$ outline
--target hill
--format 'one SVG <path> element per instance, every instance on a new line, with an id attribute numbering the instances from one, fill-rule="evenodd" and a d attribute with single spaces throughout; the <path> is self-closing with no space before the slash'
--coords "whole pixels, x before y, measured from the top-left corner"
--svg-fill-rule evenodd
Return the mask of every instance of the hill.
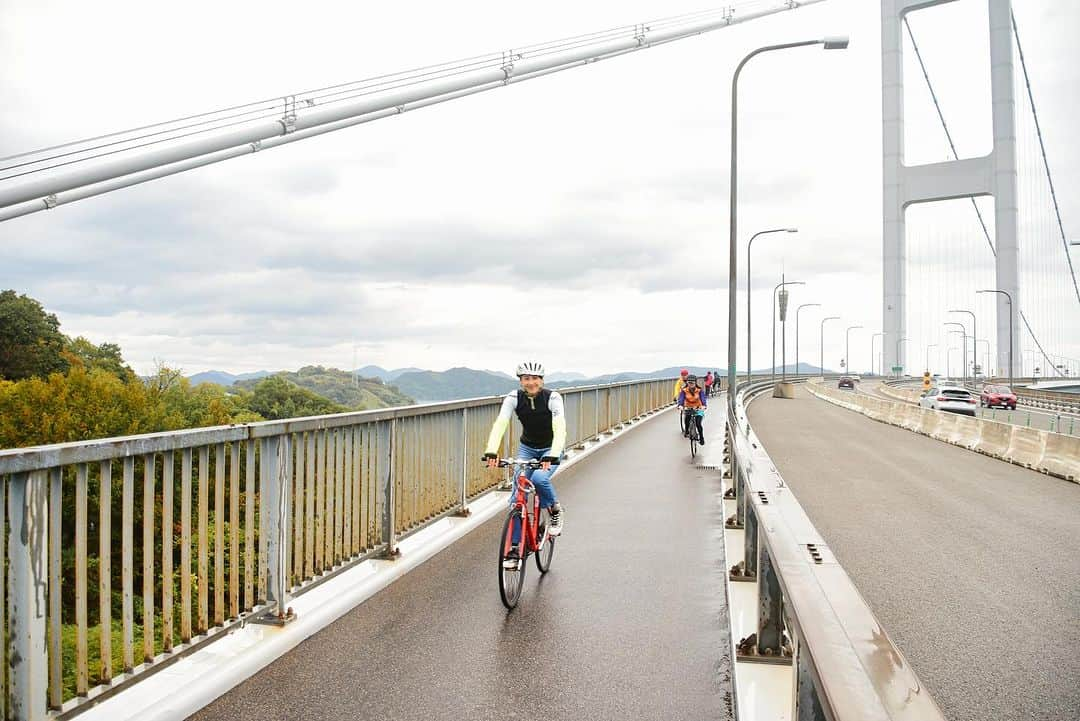
<path id="1" fill-rule="evenodd" d="M 421 371 L 404 373 L 397 378 L 396 385 L 403 392 L 422 402 L 442 401 L 504 394 L 518 387 L 517 380 L 505 375 L 466 368 L 452 368 L 443 372 Z"/>
<path id="2" fill-rule="evenodd" d="M 347 371 L 319 366 L 306 366 L 295 372 L 284 371 L 272 374 L 313 392 L 351 410 L 364 410 L 409 405 L 415 402 L 412 398 L 399 391 L 397 387 L 384 384 L 379 378 L 359 378 L 355 384 L 353 375 Z M 236 387 L 251 390 L 262 379 L 250 379 L 235 382 Z"/>
<path id="3" fill-rule="evenodd" d="M 411 367 L 388 370 L 376 365 L 368 365 L 354 371 L 357 375 L 366 378 L 377 378 L 381 380 L 385 383 L 389 383 L 393 381 L 403 374 L 409 372 L 422 372 L 423 369 Z"/>
<path id="4" fill-rule="evenodd" d="M 271 372 L 265 370 L 250 373 L 236 374 L 232 374 L 224 371 L 212 370 L 188 376 L 188 380 L 194 385 L 206 382 L 213 383 L 228 387 L 239 381 L 258 379 L 271 375 Z"/>

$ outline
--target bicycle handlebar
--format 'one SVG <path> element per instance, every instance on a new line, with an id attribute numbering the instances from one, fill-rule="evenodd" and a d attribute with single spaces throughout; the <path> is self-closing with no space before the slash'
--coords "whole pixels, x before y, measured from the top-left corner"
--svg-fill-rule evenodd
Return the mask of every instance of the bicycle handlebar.
<path id="1" fill-rule="evenodd" d="M 513 466 L 522 466 L 534 469 L 540 469 L 543 463 L 538 459 L 513 459 L 497 458 L 497 467 L 502 468 Z M 486 462 L 490 459 L 481 458 L 482 461 Z"/>

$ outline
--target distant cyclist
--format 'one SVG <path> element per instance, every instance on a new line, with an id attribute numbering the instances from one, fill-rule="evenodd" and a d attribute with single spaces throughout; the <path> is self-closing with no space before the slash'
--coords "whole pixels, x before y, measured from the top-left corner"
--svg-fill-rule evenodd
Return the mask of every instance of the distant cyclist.
<path id="1" fill-rule="evenodd" d="M 712 372 L 708 371 L 706 375 L 704 380 L 703 387 L 705 397 L 708 397 L 711 393 L 712 388 L 714 381 L 714 377 Z"/>
<path id="2" fill-rule="evenodd" d="M 684 368 L 680 371 L 680 375 L 675 384 L 673 396 L 673 400 L 677 400 L 689 374 L 688 370 Z"/>
<path id="3" fill-rule="evenodd" d="M 516 457 L 520 459 L 539 460 L 542 468 L 525 470 L 524 474 L 536 488 L 542 508 L 548 509 L 550 518 L 548 533 L 552 536 L 560 535 L 563 528 L 563 511 L 550 480 L 557 470 L 566 441 L 566 424 L 563 400 L 559 393 L 543 387 L 545 370 L 540 362 L 526 361 L 517 366 L 517 374 L 521 388 L 511 392 L 504 398 L 499 414 L 492 427 L 484 454 L 489 469 L 497 466 L 497 452 L 512 416 L 516 414 L 523 428 Z M 510 501 L 511 507 L 515 499 L 512 494 Z M 518 553 L 515 547 L 510 553 Z"/>
<path id="4" fill-rule="evenodd" d="M 694 411 L 693 417 L 698 431 L 700 444 L 705 445 L 703 429 L 703 419 L 704 411 L 707 406 L 707 398 L 703 390 L 697 384 L 697 376 L 689 375 L 686 384 L 681 391 L 677 403 L 682 413 L 689 409 Z M 688 427 L 683 435 L 689 434 Z"/>

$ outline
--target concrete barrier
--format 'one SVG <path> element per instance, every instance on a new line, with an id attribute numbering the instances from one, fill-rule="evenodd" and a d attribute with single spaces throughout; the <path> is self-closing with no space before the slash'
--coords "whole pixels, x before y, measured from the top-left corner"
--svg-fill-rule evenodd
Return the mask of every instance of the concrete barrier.
<path id="1" fill-rule="evenodd" d="M 901 426 L 909 430 L 917 431 L 921 421 L 921 408 L 911 405 L 904 405 L 901 421 Z"/>
<path id="2" fill-rule="evenodd" d="M 952 431 L 950 442 L 968 449 L 973 449 L 977 446 L 980 436 L 979 422 L 973 417 L 957 415 L 956 419 L 956 423 Z"/>
<path id="3" fill-rule="evenodd" d="M 979 452 L 1000 459 L 1005 459 L 1010 444 L 1012 427 L 1008 424 L 986 419 L 979 419 L 980 439 L 975 449 Z"/>
<path id="4" fill-rule="evenodd" d="M 1042 457 L 1037 465 L 1038 470 L 1076 482 L 1080 482 L 1080 437 L 1068 436 L 1057 433 L 1047 433 L 1045 437 L 1045 445 Z"/>
<path id="5" fill-rule="evenodd" d="M 905 404 L 894 401 L 888 404 L 889 406 L 886 419 L 888 423 L 899 426 L 903 426 L 904 413 L 906 408 Z"/>
<path id="6" fill-rule="evenodd" d="M 1037 468 L 1042 458 L 1046 444 L 1046 432 L 1026 427 L 1012 426 L 1010 444 L 1006 452 L 1006 456 L 1012 462 L 1030 468 Z"/>
<path id="7" fill-rule="evenodd" d="M 956 423 L 957 417 L 955 414 L 936 411 L 939 415 L 939 422 L 933 434 L 933 437 L 942 441 L 951 443 L 951 439 Z"/>
<path id="8" fill-rule="evenodd" d="M 921 414 L 921 421 L 916 431 L 924 435 L 933 437 L 940 423 L 942 414 L 940 412 L 926 408 L 920 408 Z"/>

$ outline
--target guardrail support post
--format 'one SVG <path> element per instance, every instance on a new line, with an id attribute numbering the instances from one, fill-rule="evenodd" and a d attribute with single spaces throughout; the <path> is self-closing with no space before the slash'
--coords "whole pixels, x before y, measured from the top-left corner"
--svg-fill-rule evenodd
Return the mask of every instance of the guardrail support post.
<path id="1" fill-rule="evenodd" d="M 779 659 L 783 658 L 783 636 L 782 593 L 777 574 L 767 548 L 763 546 L 759 549 L 758 581 L 759 603 L 757 644 L 758 655 Z"/>
<path id="2" fill-rule="evenodd" d="M 469 451 L 468 444 L 468 407 L 462 409 L 461 420 L 461 441 L 460 448 L 457 452 L 460 454 L 461 470 L 461 483 L 460 508 L 457 515 L 462 516 L 466 516 L 470 515 L 470 511 L 467 506 L 468 494 L 468 455 Z"/>
<path id="3" fill-rule="evenodd" d="M 396 530 L 394 454 L 394 440 L 396 436 L 396 419 L 391 419 L 389 423 L 380 424 L 378 431 L 378 462 L 380 472 L 377 477 L 382 479 L 384 504 L 383 513 L 383 539 L 386 545 L 385 556 L 390 559 L 395 559 L 401 554 L 396 545 Z"/>
<path id="4" fill-rule="evenodd" d="M 260 518 L 262 529 L 266 534 L 266 557 L 267 601 L 274 606 L 266 620 L 278 623 L 285 623 L 293 619 L 294 615 L 288 605 L 288 561 L 291 515 L 290 510 L 290 437 L 286 434 L 263 439 L 262 456 L 262 472 L 260 476 Z"/>
<path id="5" fill-rule="evenodd" d="M 797 652 L 797 669 L 795 703 L 795 721 L 827 721 L 817 690 L 814 678 L 809 650 L 805 644 L 800 643 Z"/>
<path id="6" fill-rule="evenodd" d="M 746 510 L 744 529 L 744 576 L 749 577 L 756 577 L 758 570 L 758 525 L 756 515 L 752 507 Z"/>
<path id="7" fill-rule="evenodd" d="M 47 718 L 48 663 L 46 641 L 47 539 L 47 470 L 11 474 L 8 490 L 8 529 L 7 548 L 9 556 L 8 577 L 9 590 L 8 601 L 9 636 L 8 683 L 10 718 L 22 721 L 36 721 Z"/>

